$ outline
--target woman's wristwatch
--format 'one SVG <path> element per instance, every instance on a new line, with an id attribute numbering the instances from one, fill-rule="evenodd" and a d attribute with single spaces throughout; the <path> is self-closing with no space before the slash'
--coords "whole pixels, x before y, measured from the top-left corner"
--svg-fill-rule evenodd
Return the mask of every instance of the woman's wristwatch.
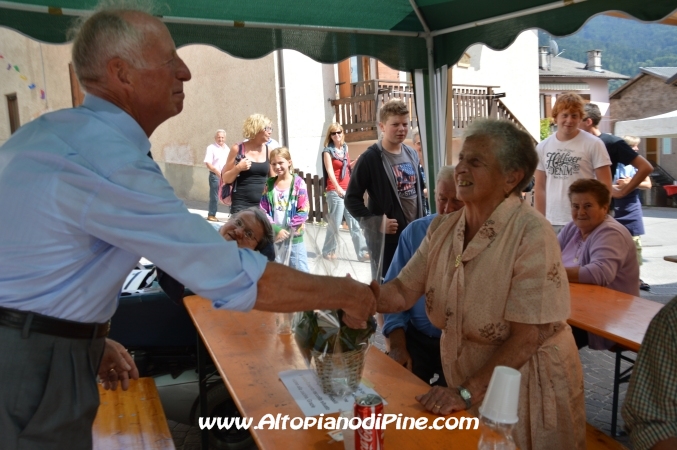
<path id="1" fill-rule="evenodd" d="M 464 387 L 460 385 L 456 387 L 460 396 L 465 402 L 466 410 L 469 410 L 472 405 L 472 396 L 469 390 Z"/>

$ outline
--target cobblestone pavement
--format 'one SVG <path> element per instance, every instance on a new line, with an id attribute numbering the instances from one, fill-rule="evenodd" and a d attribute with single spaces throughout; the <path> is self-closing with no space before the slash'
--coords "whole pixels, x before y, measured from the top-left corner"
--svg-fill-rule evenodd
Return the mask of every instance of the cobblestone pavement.
<path id="1" fill-rule="evenodd" d="M 665 304 L 677 294 L 677 264 L 664 261 L 663 255 L 677 255 L 677 235 L 674 231 L 677 227 L 677 208 L 645 208 L 644 212 L 646 233 L 642 238 L 644 263 L 641 269 L 641 277 L 652 286 L 650 292 L 640 291 L 640 295 L 644 298 Z M 610 435 L 615 355 L 607 351 L 595 351 L 585 348 L 579 351 L 583 368 L 585 383 L 586 416 L 588 423 Z M 200 450 L 200 433 L 198 428 L 170 421 L 169 425 L 177 450 Z M 382 335 L 378 331 L 374 343 L 381 350 L 385 350 L 385 343 Z M 623 404 L 628 384 L 622 384 L 620 388 L 619 405 Z M 615 439 L 631 449 L 628 438 L 623 434 Z M 188 202 L 189 208 L 204 209 L 196 202 Z M 623 421 L 619 412 L 617 430 L 623 430 Z M 342 233 L 343 239 L 349 243 L 349 234 Z M 628 367 L 628 363 L 623 362 L 621 367 L 623 371 Z M 634 353 L 628 353 L 634 359 Z"/>
<path id="2" fill-rule="evenodd" d="M 199 427 L 192 426 L 169 420 L 168 422 L 169 428 L 173 438 L 175 446 L 177 450 L 201 450 L 201 439 Z"/>

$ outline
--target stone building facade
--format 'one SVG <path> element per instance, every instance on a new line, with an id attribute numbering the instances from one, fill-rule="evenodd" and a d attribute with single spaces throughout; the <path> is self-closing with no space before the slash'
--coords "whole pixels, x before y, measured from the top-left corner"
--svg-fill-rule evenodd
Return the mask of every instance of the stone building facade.
<path id="1" fill-rule="evenodd" d="M 670 112 L 677 109 L 677 86 L 669 81 L 677 75 L 677 67 L 650 67 L 640 69 L 640 74 L 619 88 L 610 95 L 610 112 L 613 122 L 642 119 Z M 677 139 L 669 137 L 647 137 L 642 139 L 640 146 L 640 152 L 651 162 L 659 165 L 669 173 L 673 178 L 677 178 Z"/>
<path id="2" fill-rule="evenodd" d="M 634 120 L 666 113 L 675 110 L 677 106 L 677 86 L 665 83 L 668 77 L 657 76 L 657 72 L 649 70 L 655 68 L 643 68 L 639 75 L 622 86 L 610 95 L 610 110 L 613 121 Z M 677 68 L 659 68 L 663 69 L 671 69 L 672 73 L 677 72 Z"/>

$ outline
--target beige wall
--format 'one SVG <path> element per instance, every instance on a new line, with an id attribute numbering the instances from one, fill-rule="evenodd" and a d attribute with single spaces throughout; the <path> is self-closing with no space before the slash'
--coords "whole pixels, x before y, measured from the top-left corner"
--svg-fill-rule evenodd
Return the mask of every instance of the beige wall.
<path id="1" fill-rule="evenodd" d="M 258 60 L 244 60 L 233 57 L 213 47 L 201 45 L 190 45 L 179 49 L 178 53 L 191 70 L 192 79 L 183 86 L 186 96 L 182 113 L 162 124 L 151 137 L 153 155 L 179 197 L 193 200 L 208 201 L 208 172 L 203 161 L 206 148 L 212 142 L 216 130 L 223 127 L 227 132 L 227 142 L 229 146 L 241 141 L 243 121 L 251 114 L 260 113 L 269 117 L 274 125 L 273 139 L 279 139 L 278 120 L 274 58 L 272 54 Z"/>
<path id="2" fill-rule="evenodd" d="M 72 106 L 68 66 L 70 59 L 70 45 L 51 45 L 39 43 L 12 30 L 0 27 L 0 47 L 3 57 L 0 61 L 0 146 L 10 137 L 10 129 L 6 95 L 16 93 L 19 107 L 20 122 L 22 126 L 47 111 L 60 109 Z M 17 73 L 14 69 L 6 70 L 7 64 L 18 65 L 21 72 Z M 46 96 L 45 100 L 40 99 L 40 89 L 45 90 Z M 31 90 L 27 87 L 29 83 L 34 83 L 36 88 Z M 21 79 L 20 74 L 26 75 L 27 81 Z"/>
<path id="3" fill-rule="evenodd" d="M 535 30 L 528 30 L 521 33 L 512 45 L 502 51 L 495 51 L 480 44 L 473 45 L 466 51 L 470 56 L 470 66 L 466 68 L 453 66 L 451 75 L 453 86 L 462 84 L 488 86 L 501 86 L 495 91 L 507 93 L 506 97 L 502 98 L 503 102 L 525 127 L 533 137 L 539 140 L 540 134 L 538 52 L 538 40 Z"/>
<path id="4" fill-rule="evenodd" d="M 294 162 L 294 167 L 306 173 L 321 174 L 321 156 L 326 131 L 334 119 L 335 111 L 328 99 L 335 97 L 337 81 L 333 64 L 321 64 L 298 52 L 291 50 L 283 50 L 285 75 L 288 134 L 289 141 L 288 146 Z"/>
<path id="5" fill-rule="evenodd" d="M 449 77 L 453 86 L 461 85 L 500 86 L 495 92 L 505 92 L 506 96 L 501 100 L 536 140 L 540 140 L 540 121 L 538 58 L 537 46 L 538 42 L 536 32 L 532 30 L 527 30 L 520 34 L 513 44 L 503 51 L 494 51 L 483 45 L 477 44 L 467 48 L 466 53 L 470 56 L 468 68 L 455 65 L 450 69 Z M 446 144 L 446 164 L 456 164 L 462 144 L 462 139 L 454 136 L 448 128 Z M 450 99 L 447 101 L 447 129 L 451 124 Z"/>
<path id="6" fill-rule="evenodd" d="M 614 123 L 618 121 L 640 119 L 666 113 L 677 109 L 677 86 L 669 85 L 665 84 L 662 80 L 652 76 L 644 75 L 617 96 L 610 100 L 610 110 L 611 118 Z"/>

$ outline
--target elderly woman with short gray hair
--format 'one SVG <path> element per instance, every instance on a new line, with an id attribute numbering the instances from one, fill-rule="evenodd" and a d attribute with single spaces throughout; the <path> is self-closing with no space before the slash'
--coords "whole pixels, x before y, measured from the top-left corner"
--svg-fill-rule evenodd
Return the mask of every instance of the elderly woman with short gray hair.
<path id="1" fill-rule="evenodd" d="M 441 359 L 448 388 L 436 386 L 416 398 L 428 410 L 442 416 L 461 409 L 477 414 L 495 366 L 510 366 L 521 372 L 519 420 L 514 430 L 516 443 L 521 449 L 559 448 L 564 449 L 585 448 L 585 417 L 582 369 L 570 327 L 566 323 L 570 311 L 568 283 L 556 237 L 548 221 L 521 198 L 520 193 L 533 175 L 538 159 L 530 136 L 507 121 L 477 120 L 467 130 L 455 172 L 457 196 L 466 205 L 462 210 L 434 219 L 418 251 L 396 279 L 382 286 L 378 306 L 378 312 L 394 312 L 409 308 L 425 293 L 427 314 L 433 324 L 443 330 L 441 341 Z"/>

